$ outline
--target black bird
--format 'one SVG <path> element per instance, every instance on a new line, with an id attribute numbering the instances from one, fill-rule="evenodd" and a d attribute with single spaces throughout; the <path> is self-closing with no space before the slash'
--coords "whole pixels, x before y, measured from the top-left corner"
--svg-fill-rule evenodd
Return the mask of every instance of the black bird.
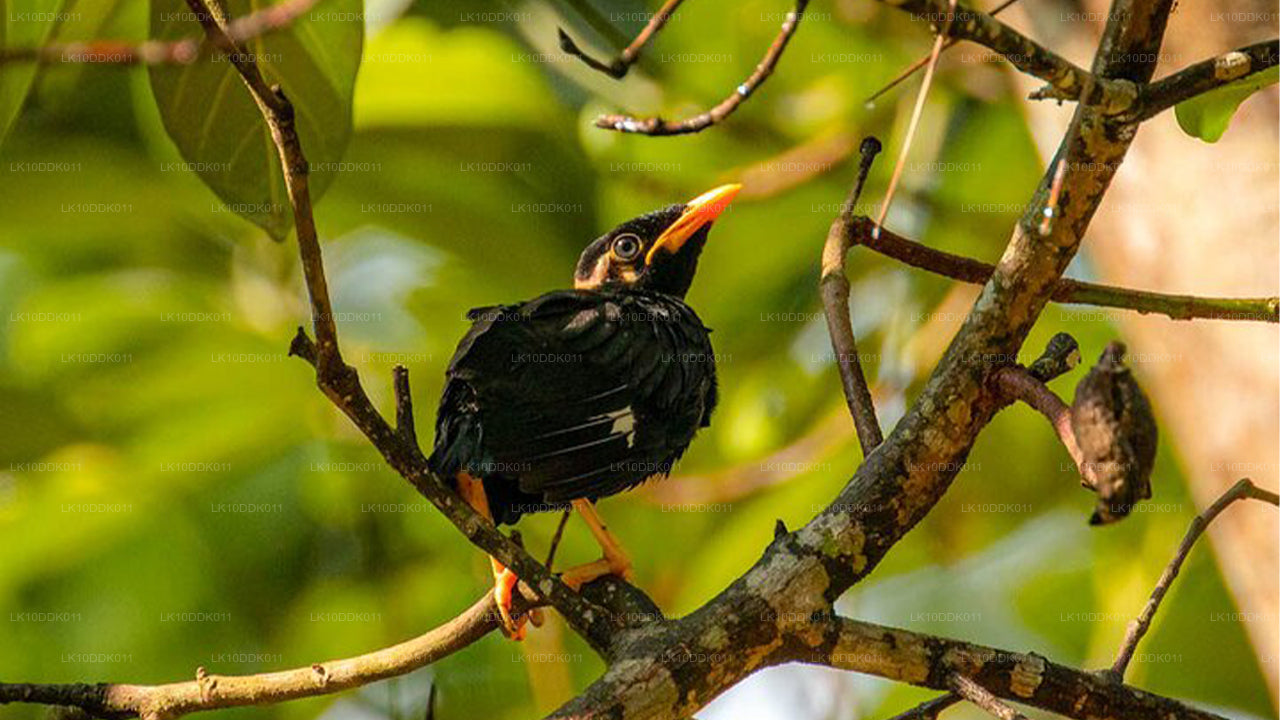
<path id="1" fill-rule="evenodd" d="M 676 205 L 629 220 L 589 244 L 579 258 L 572 290 L 554 291 L 523 303 L 473 309 L 468 316 L 473 324 L 451 359 L 437 417 L 435 443 L 429 466 L 481 513 L 499 524 L 513 524 L 524 514 L 572 507 L 580 513 L 603 550 L 603 559 L 565 571 L 563 579 L 574 588 L 605 574 L 629 577 L 630 561 L 593 508 L 596 500 L 631 488 L 654 476 L 667 476 L 699 429 L 708 425 L 717 397 L 714 355 L 706 326 L 684 301 L 711 225 L 737 193 L 740 185 L 724 185 L 681 205 Z M 525 621 L 514 622 L 509 612 L 516 576 L 494 559 L 495 595 L 508 636 L 523 638 Z"/>

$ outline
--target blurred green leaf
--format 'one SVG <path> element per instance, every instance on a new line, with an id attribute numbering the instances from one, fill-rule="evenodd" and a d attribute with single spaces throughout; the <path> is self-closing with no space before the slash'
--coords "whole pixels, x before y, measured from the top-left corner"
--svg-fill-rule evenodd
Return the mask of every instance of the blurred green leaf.
<path id="1" fill-rule="evenodd" d="M 1274 66 L 1188 100 L 1175 106 L 1175 113 L 1179 126 L 1188 134 L 1213 144 L 1221 138 L 1240 104 L 1252 94 L 1265 87 L 1275 83 L 1280 76 L 1280 66 Z"/>
<path id="2" fill-rule="evenodd" d="M 39 47 L 45 43 L 61 17 L 64 0 L 0 0 L 0 48 L 13 49 Z M 2 143 L 19 112 L 35 78 L 38 69 L 36 63 L 7 63 L 0 68 L 0 143 Z"/>
<path id="3" fill-rule="evenodd" d="M 292 218 L 277 154 L 267 125 L 231 63 L 222 54 L 216 53 L 185 66 L 151 66 L 151 83 L 165 128 L 186 161 L 232 210 L 255 223 L 279 240 L 291 230 Z M 353 84 L 360 61 L 363 38 L 362 0 L 335 0 L 296 19 L 288 27 L 244 44 L 269 85 L 279 83 L 295 107 L 299 134 L 311 168 L 311 198 L 318 201 L 331 182 L 351 136 Z M 152 37 L 166 41 L 199 35 L 203 30 L 183 0 L 155 0 L 151 12 Z M 242 17 L 263 7 L 252 0 L 230 0 L 227 9 L 229 17 Z"/>

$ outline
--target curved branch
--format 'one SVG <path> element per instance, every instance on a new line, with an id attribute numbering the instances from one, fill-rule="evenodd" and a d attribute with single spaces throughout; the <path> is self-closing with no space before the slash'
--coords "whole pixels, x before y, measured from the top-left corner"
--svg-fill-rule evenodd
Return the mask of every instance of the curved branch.
<path id="1" fill-rule="evenodd" d="M 558 28 L 558 38 L 562 51 L 579 58 L 589 67 L 617 79 L 625 77 L 632 65 L 638 61 L 640 52 L 655 35 L 660 31 L 684 0 L 667 0 L 660 10 L 650 19 L 646 26 L 626 48 L 611 62 L 605 63 L 592 57 L 582 50 L 562 28 Z"/>
<path id="2" fill-rule="evenodd" d="M 696 133 L 721 121 L 734 112 L 774 71 L 791 38 L 796 32 L 809 0 L 796 0 L 796 7 L 787 16 L 778 35 L 764 57 L 750 76 L 729 96 L 708 111 L 683 120 L 671 121 L 656 117 L 640 119 L 627 115 L 618 114 L 601 116 L 595 120 L 595 127 L 623 132 L 655 136 L 669 136 Z"/>
<path id="3" fill-rule="evenodd" d="M 1104 285 L 1059 277 L 1052 285 L 1050 300 L 1057 303 L 1083 304 L 1132 310 L 1142 313 L 1162 314 L 1176 320 L 1204 319 L 1253 321 L 1275 323 L 1280 322 L 1280 297 L 1250 298 L 1219 298 L 1166 294 Z M 913 267 L 956 280 L 976 284 L 985 283 L 991 276 L 995 266 L 973 259 L 937 250 L 881 227 L 879 237 L 872 237 L 870 230 L 875 224 L 869 217 L 859 216 L 848 225 L 849 246 L 860 245 Z"/>
<path id="4" fill-rule="evenodd" d="M 845 260 L 848 244 L 848 228 L 875 155 L 881 151 L 881 144 L 876 138 L 869 136 L 860 143 L 861 158 L 857 179 L 840 211 L 830 227 L 823 249 L 820 288 L 830 338 L 844 393 L 855 427 L 864 457 L 883 442 L 883 436 L 876 413 L 873 400 L 862 368 L 852 327 L 849 304 L 850 285 L 845 273 Z"/>
<path id="5" fill-rule="evenodd" d="M 1274 39 L 1247 46 L 1195 64 L 1169 76 L 1141 88 L 1135 110 L 1132 114 L 1135 121 L 1144 121 L 1180 103 L 1240 79 L 1280 64 L 1280 39 Z"/>
<path id="6" fill-rule="evenodd" d="M 1206 510 L 1193 519 L 1176 553 L 1162 574 L 1145 606 L 1137 618 L 1130 622 L 1116 659 L 1108 672 L 1118 681 L 1122 681 L 1128 665 L 1138 644 L 1146 633 L 1164 597 L 1179 573 L 1184 562 L 1200 536 L 1220 513 L 1237 500 L 1255 499 L 1274 505 L 1280 504 L 1277 494 L 1257 487 L 1246 477 L 1237 482 Z"/>
<path id="7" fill-rule="evenodd" d="M 283 671 L 241 676 L 212 675 L 199 668 L 194 680 L 161 685 L 0 683 L 0 704 L 19 702 L 78 707 L 96 716 L 115 718 L 138 717 L 147 720 L 174 718 L 193 712 L 233 707 L 270 704 L 303 698 L 330 694 L 408 673 L 437 661 L 470 645 L 499 627 L 501 621 L 489 592 L 454 619 L 414 639 L 383 649 L 350 658 L 329 661 Z"/>

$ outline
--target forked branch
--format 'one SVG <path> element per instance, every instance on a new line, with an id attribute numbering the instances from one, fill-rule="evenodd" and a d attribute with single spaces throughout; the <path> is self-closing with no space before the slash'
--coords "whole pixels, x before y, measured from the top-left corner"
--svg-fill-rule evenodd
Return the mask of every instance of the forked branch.
<path id="1" fill-rule="evenodd" d="M 809 0 L 796 0 L 796 7 L 787 14 L 780 31 L 764 57 L 750 76 L 727 97 L 711 109 L 687 119 L 673 121 L 655 117 L 641 119 L 622 114 L 604 115 L 595 120 L 596 127 L 624 132 L 655 136 L 669 136 L 696 133 L 720 122 L 734 112 L 774 71 L 792 37 L 798 29 Z"/>

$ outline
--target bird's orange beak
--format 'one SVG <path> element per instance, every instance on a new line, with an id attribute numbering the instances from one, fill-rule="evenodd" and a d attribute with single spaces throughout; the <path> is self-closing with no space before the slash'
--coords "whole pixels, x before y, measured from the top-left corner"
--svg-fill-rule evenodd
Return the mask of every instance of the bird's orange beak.
<path id="1" fill-rule="evenodd" d="M 646 265 L 651 265 L 659 249 L 673 254 L 679 251 L 686 241 L 701 228 L 714 220 L 720 215 L 742 188 L 741 184 L 727 184 L 706 192 L 687 203 L 684 213 L 662 233 L 646 255 L 645 261 Z"/>

